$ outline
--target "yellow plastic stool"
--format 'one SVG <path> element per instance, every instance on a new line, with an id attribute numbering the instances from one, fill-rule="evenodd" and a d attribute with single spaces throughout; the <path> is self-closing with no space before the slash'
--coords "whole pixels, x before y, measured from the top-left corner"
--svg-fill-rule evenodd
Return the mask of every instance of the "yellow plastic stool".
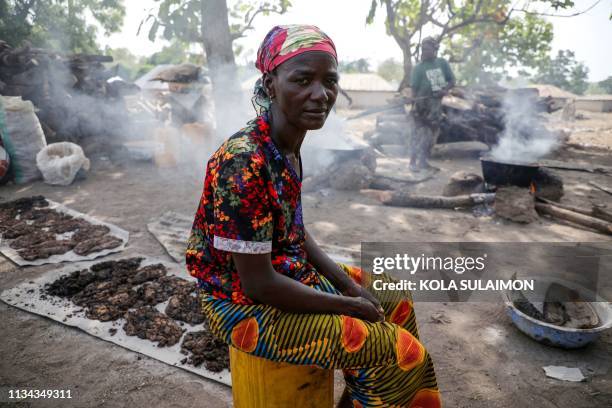
<path id="1" fill-rule="evenodd" d="M 323 408 L 333 408 L 333 371 L 310 366 L 294 365 L 275 362 L 247 354 L 233 347 L 230 347 L 230 360 L 234 408 L 285 408 L 289 407 L 300 408 L 304 407 Z"/>

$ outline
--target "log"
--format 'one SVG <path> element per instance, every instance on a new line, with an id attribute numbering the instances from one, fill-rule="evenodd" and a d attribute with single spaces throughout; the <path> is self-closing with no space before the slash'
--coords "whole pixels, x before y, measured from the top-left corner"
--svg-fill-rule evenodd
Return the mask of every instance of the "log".
<path id="1" fill-rule="evenodd" d="M 608 235 L 612 235 L 612 223 L 604 221 L 600 219 L 589 216 L 553 205 L 541 203 L 536 203 L 536 210 L 541 214 L 546 214 L 559 219 L 567 221 L 601 232 Z"/>
<path id="2" fill-rule="evenodd" d="M 602 191 L 611 195 L 612 195 L 612 189 L 609 188 L 601 185 L 592 181 L 589 181 L 588 184 Z"/>
<path id="3" fill-rule="evenodd" d="M 447 108 L 453 109 L 459 111 L 466 111 L 472 109 L 472 104 L 464 99 L 450 95 L 448 95 L 443 97 L 442 101 L 442 105 Z"/>
<path id="4" fill-rule="evenodd" d="M 607 211 L 602 208 L 598 206 L 593 206 L 592 209 L 592 216 L 612 223 L 612 213 L 608 211 Z"/>
<path id="5" fill-rule="evenodd" d="M 536 196 L 537 200 L 552 206 L 571 211 L 591 217 L 597 218 L 603 221 L 612 223 L 612 213 L 606 211 L 600 207 L 594 206 L 590 209 L 588 209 L 562 204 L 540 197 Z"/>
<path id="6" fill-rule="evenodd" d="M 450 197 L 440 196 L 432 196 L 418 195 L 404 191 L 384 191 L 362 190 L 363 193 L 372 197 L 379 199 L 384 205 L 405 207 L 422 208 L 443 208 L 450 209 L 462 207 L 471 207 L 475 205 L 486 203 L 492 203 L 495 198 L 495 193 L 482 193 Z"/>

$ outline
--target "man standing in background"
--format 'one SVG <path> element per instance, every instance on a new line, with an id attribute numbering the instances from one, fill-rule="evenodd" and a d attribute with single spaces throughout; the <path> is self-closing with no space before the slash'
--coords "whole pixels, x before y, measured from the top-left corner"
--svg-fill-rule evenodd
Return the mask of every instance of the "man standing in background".
<path id="1" fill-rule="evenodd" d="M 411 77 L 411 87 L 414 100 L 411 110 L 415 125 L 415 129 L 410 139 L 410 170 L 417 171 L 424 169 L 433 169 L 428 162 L 432 149 L 435 144 L 439 134 L 442 117 L 442 99 L 455 84 L 455 79 L 449 64 L 445 59 L 437 57 L 439 43 L 433 38 L 428 36 L 421 42 L 421 62 L 414 67 Z"/>

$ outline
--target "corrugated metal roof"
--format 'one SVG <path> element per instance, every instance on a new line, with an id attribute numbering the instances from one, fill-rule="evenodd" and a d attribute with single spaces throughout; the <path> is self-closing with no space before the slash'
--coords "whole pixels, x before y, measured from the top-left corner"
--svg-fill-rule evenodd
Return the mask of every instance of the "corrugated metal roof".
<path id="1" fill-rule="evenodd" d="M 553 85 L 547 84 L 531 84 L 531 85 L 526 86 L 530 88 L 534 88 L 538 89 L 539 95 L 541 97 L 547 97 L 549 96 L 553 98 L 565 98 L 569 99 L 573 98 L 577 98 L 578 96 L 570 92 L 564 90 Z"/>
<path id="2" fill-rule="evenodd" d="M 371 73 L 340 73 L 340 86 L 347 91 L 396 91 L 397 89 L 382 77 L 377 74 Z"/>

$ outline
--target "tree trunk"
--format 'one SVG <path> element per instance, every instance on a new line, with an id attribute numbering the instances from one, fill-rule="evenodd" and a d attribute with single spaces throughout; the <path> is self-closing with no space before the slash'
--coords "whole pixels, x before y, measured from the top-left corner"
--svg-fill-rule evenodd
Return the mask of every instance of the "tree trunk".
<path id="1" fill-rule="evenodd" d="M 228 10 L 226 0 L 201 0 L 202 14 L 202 23 L 201 30 L 208 63 L 211 71 L 217 71 L 221 68 L 232 67 L 235 71 L 235 63 L 232 45 L 232 40 L 229 26 L 228 15 Z"/>
<path id="2" fill-rule="evenodd" d="M 403 67 L 404 75 L 401 82 L 399 87 L 399 91 L 401 91 L 405 88 L 410 88 L 410 80 L 413 66 L 412 57 L 410 46 L 403 46 L 399 44 L 402 50 L 403 56 Z"/>
<path id="3" fill-rule="evenodd" d="M 201 33 L 213 87 L 213 97 L 215 105 L 215 116 L 218 137 L 225 138 L 235 131 L 243 126 L 244 117 L 237 115 L 237 107 L 241 106 L 241 92 L 237 77 L 237 73 L 228 18 L 227 0 L 201 0 L 202 16 Z"/>

